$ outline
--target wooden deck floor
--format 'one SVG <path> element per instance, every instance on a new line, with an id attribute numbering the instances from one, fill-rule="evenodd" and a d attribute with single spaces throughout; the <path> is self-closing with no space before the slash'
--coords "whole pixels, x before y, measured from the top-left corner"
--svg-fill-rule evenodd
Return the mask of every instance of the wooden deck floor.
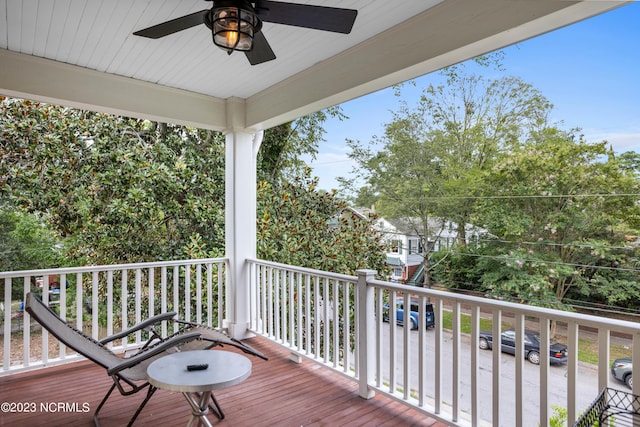
<path id="1" fill-rule="evenodd" d="M 269 356 L 269 362 L 251 356 L 253 367 L 251 376 L 240 384 L 216 392 L 216 396 L 227 417 L 223 421 L 209 415 L 214 426 L 280 426 L 284 427 L 321 426 L 445 426 L 415 410 L 410 409 L 392 400 L 379 395 L 370 400 L 359 398 L 357 391 L 357 384 L 342 376 L 308 361 L 298 364 L 291 362 L 287 351 L 265 339 L 254 338 L 249 343 Z M 112 382 L 104 370 L 86 361 L 45 369 L 33 372 L 0 377 L 0 402 L 35 403 L 36 412 L 18 413 L 0 412 L 0 426 L 92 426 L 92 413 Z M 190 413 L 190 407 L 181 394 L 158 390 L 139 416 L 135 426 L 186 426 Z M 143 397 L 144 391 L 129 397 L 122 397 L 116 390 L 100 413 L 102 427 L 124 427 Z M 43 401 L 55 410 L 51 403 L 77 404 L 79 412 L 42 412 L 40 405 Z M 89 412 L 83 412 L 83 403 L 88 406 Z"/>

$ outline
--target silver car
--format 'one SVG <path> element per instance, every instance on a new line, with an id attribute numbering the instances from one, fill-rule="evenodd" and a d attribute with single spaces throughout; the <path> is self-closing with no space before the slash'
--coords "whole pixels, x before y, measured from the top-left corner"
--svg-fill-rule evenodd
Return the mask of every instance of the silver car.
<path id="1" fill-rule="evenodd" d="M 614 360 L 611 369 L 612 376 L 618 380 L 623 381 L 630 388 L 632 388 L 632 358 L 621 358 Z"/>

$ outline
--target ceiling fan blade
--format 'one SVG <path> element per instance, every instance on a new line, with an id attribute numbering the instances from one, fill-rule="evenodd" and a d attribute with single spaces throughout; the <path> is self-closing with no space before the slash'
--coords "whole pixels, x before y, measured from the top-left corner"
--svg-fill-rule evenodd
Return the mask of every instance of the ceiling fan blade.
<path id="1" fill-rule="evenodd" d="M 251 65 L 255 65 L 266 62 L 276 59 L 276 57 L 264 35 L 262 31 L 260 31 L 254 34 L 253 47 L 251 51 L 246 51 L 245 54 Z"/>
<path id="2" fill-rule="evenodd" d="M 255 10 L 257 14 L 262 21 L 314 29 L 342 33 L 346 34 L 350 33 L 357 15 L 357 10 L 321 6 L 304 4 L 299 4 L 280 2 L 265 0 L 257 0 Z"/>
<path id="3" fill-rule="evenodd" d="M 202 10 L 204 11 L 197 12 L 159 24 L 134 32 L 133 35 L 156 39 L 193 27 L 204 23 L 204 17 L 210 10 Z"/>

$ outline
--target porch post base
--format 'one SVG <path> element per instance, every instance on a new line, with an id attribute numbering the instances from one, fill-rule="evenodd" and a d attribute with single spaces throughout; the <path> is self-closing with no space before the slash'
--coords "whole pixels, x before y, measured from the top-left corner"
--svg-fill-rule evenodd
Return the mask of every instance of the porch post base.
<path id="1" fill-rule="evenodd" d="M 359 396 L 364 399 L 368 400 L 374 398 L 375 396 L 375 392 L 372 388 L 365 384 L 366 385 L 360 385 Z"/>
<path id="2" fill-rule="evenodd" d="M 249 325 L 248 323 L 229 323 L 228 330 L 229 336 L 235 339 L 241 340 L 251 338 L 256 335 L 248 329 Z"/>

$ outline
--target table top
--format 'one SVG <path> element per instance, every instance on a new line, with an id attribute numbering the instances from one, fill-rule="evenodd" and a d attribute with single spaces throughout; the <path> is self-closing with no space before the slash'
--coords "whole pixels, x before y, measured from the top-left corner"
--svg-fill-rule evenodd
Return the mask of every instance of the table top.
<path id="1" fill-rule="evenodd" d="M 147 369 L 150 384 L 156 387 L 171 391 L 184 392 L 200 392 L 220 389 L 240 383 L 250 375 L 252 366 L 251 362 L 247 357 L 233 352 L 218 350 L 195 350 L 175 353 L 159 358 L 150 364 Z M 207 370 L 188 371 L 186 366 L 194 364 L 209 364 Z"/>

